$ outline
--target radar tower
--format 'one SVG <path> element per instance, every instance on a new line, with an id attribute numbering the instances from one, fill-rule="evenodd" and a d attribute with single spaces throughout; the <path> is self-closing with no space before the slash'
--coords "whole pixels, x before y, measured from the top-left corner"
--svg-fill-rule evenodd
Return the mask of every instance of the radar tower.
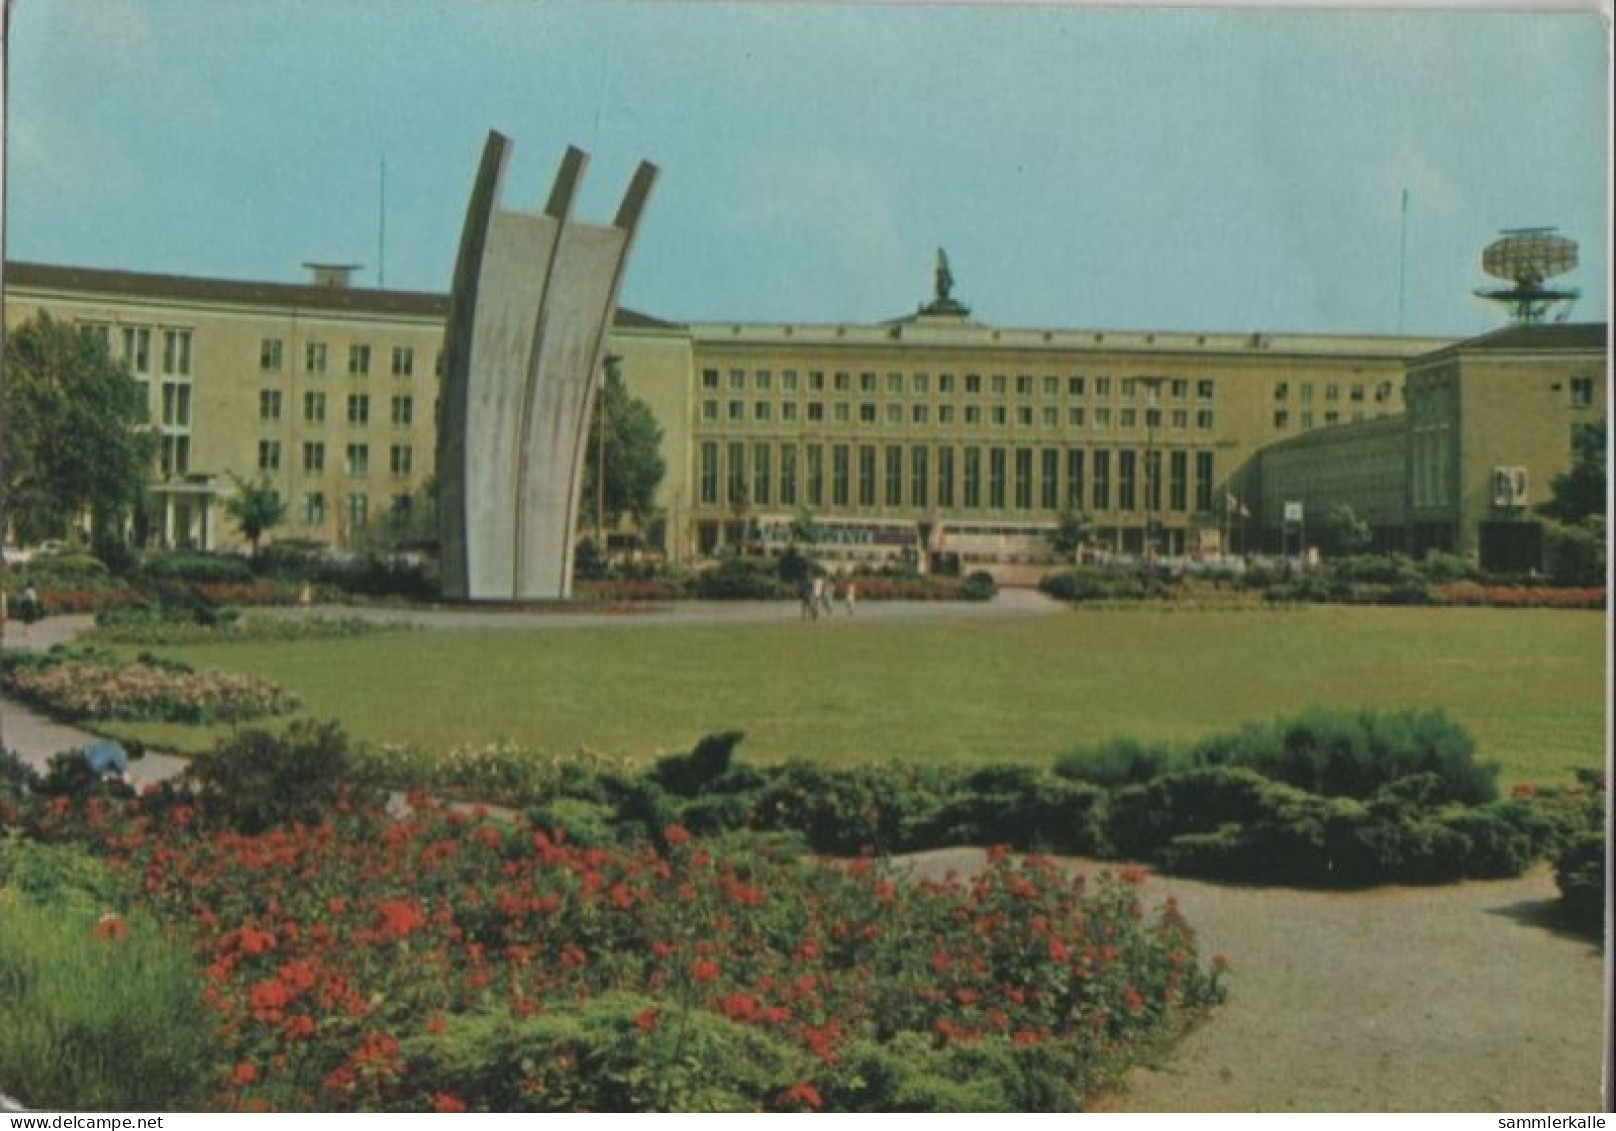
<path id="1" fill-rule="evenodd" d="M 1483 288 L 1473 292 L 1478 296 L 1506 306 L 1514 322 L 1521 325 L 1538 324 L 1558 304 L 1567 304 L 1554 320 L 1563 321 L 1569 316 L 1570 306 L 1580 295 L 1579 288 L 1546 286 L 1545 281 L 1573 270 L 1578 264 L 1577 243 L 1557 234 L 1554 227 L 1504 229 L 1498 238 L 1485 248 L 1482 255 L 1482 268 L 1489 276 L 1512 284 L 1507 287 Z"/>

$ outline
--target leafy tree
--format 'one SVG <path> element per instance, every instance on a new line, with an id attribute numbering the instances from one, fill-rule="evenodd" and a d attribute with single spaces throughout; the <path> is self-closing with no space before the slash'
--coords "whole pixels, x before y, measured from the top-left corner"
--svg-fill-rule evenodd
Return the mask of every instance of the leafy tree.
<path id="1" fill-rule="evenodd" d="M 1053 541 L 1055 551 L 1062 556 L 1074 556 L 1092 535 L 1094 528 L 1093 522 L 1079 510 L 1074 507 L 1062 514 Z"/>
<path id="2" fill-rule="evenodd" d="M 1543 514 L 1566 523 L 1578 524 L 1592 517 L 1606 517 L 1607 461 L 1606 457 L 1607 421 L 1601 420 L 1596 424 L 1585 427 L 1579 426 L 1573 436 L 1573 463 L 1569 472 L 1555 476 L 1551 482 L 1551 499 L 1540 508 Z"/>
<path id="3" fill-rule="evenodd" d="M 106 343 L 87 332 L 42 313 L 6 335 L 4 358 L 7 379 L 4 391 L 5 435 L 4 464 L 0 471 L 0 525 L 13 524 L 19 542 L 61 536 L 76 517 L 88 512 L 97 545 L 121 541 L 126 518 L 139 500 L 150 471 L 157 439 L 148 427 L 147 395 L 122 364 L 111 359 Z"/>
<path id="4" fill-rule="evenodd" d="M 650 512 L 658 488 L 666 472 L 666 463 L 659 450 L 663 434 L 649 405 L 630 394 L 622 378 L 618 357 L 607 357 L 604 379 L 592 416 L 581 493 L 580 524 L 595 525 L 598 494 L 600 415 L 603 402 L 606 414 L 605 473 L 605 510 L 607 520 L 613 524 L 628 514 L 638 526 Z"/>
<path id="5" fill-rule="evenodd" d="M 251 541 L 253 556 L 257 558 L 262 535 L 284 521 L 287 508 L 279 493 L 268 479 L 264 478 L 255 483 L 245 481 L 240 476 L 232 474 L 237 490 L 224 504 L 226 511 L 240 530 Z"/>
<path id="6" fill-rule="evenodd" d="M 1367 521 L 1359 517 L 1349 504 L 1337 504 L 1326 513 L 1318 532 L 1320 549 L 1326 556 L 1339 557 L 1362 553 L 1369 548 L 1373 540 L 1371 530 Z"/>
<path id="7" fill-rule="evenodd" d="M 790 524 L 790 536 L 794 543 L 816 544 L 822 539 L 822 531 L 813 513 L 805 507 L 800 507 Z"/>
<path id="8" fill-rule="evenodd" d="M 393 552 L 408 549 L 436 548 L 439 540 L 438 495 L 438 479 L 434 474 L 408 496 L 398 496 L 389 505 L 370 520 L 360 539 L 363 548 L 374 551 Z"/>

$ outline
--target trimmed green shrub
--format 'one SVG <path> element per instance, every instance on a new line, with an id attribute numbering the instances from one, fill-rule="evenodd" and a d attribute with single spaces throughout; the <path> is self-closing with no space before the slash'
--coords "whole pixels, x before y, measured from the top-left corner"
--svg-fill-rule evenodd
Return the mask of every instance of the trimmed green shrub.
<path id="1" fill-rule="evenodd" d="M 1370 797 L 1386 784 L 1415 774 L 1432 773 L 1440 780 L 1435 799 L 1472 804 L 1488 802 L 1496 797 L 1497 764 L 1476 762 L 1474 742 L 1467 732 L 1441 712 L 1346 712 L 1315 709 L 1269 723 L 1251 725 L 1202 740 L 1191 747 L 1188 757 L 1193 764 L 1246 766 L 1274 780 L 1327 796 Z"/>
<path id="2" fill-rule="evenodd" d="M 1548 853 L 1556 838 L 1555 825 L 1538 807 L 1518 801 L 1501 801 L 1484 806 L 1445 813 L 1438 818 L 1443 826 L 1463 836 L 1467 843 L 1464 865 L 1464 875 L 1477 878 L 1501 878 L 1519 875 Z"/>
<path id="3" fill-rule="evenodd" d="M 41 587 L 82 585 L 108 581 L 110 577 L 110 570 L 101 560 L 87 553 L 43 554 L 18 567 L 7 571 L 12 575 L 8 580 L 17 592 L 27 583 Z"/>
<path id="4" fill-rule="evenodd" d="M 1051 1044 L 1017 1045 L 1006 1037 L 992 1036 L 964 1045 L 939 1046 L 919 1034 L 905 1033 L 884 1044 L 866 1040 L 850 1043 L 829 1069 L 822 1086 L 828 1110 L 879 1112 L 1018 1112 L 1069 1111 L 1078 1109 L 1086 1090 L 1077 1083 L 1085 1074 L 1080 1058 Z"/>
<path id="5" fill-rule="evenodd" d="M 588 801 L 568 798 L 559 798 L 544 805 L 530 807 L 526 812 L 530 824 L 567 843 L 588 846 L 603 846 L 616 843 L 620 836 L 614 808 Z"/>
<path id="6" fill-rule="evenodd" d="M 142 579 L 157 580 L 163 579 L 190 582 L 251 582 L 254 578 L 252 567 L 246 560 L 234 556 L 187 553 L 171 553 L 148 557 L 141 564 L 139 572 Z"/>
<path id="7" fill-rule="evenodd" d="M 0 747 L 0 831 L 18 815 L 9 811 L 20 805 L 37 787 L 40 775 L 31 765 L 23 761 L 18 754 Z"/>
<path id="8" fill-rule="evenodd" d="M 1104 791 L 1090 784 L 1065 780 L 1055 775 L 1029 767 L 995 766 L 972 772 L 958 783 L 934 813 L 906 835 L 917 848 L 964 844 L 1012 844 L 1033 849 L 1083 855 L 1099 854 L 1106 847 L 1102 821 Z"/>
<path id="9" fill-rule="evenodd" d="M 1184 758 L 1165 743 L 1146 743 L 1125 737 L 1111 739 L 1094 746 L 1076 748 L 1058 757 L 1054 769 L 1059 776 L 1110 788 L 1146 782 L 1171 770 L 1183 768 Z"/>
<path id="10" fill-rule="evenodd" d="M 728 558 L 718 565 L 697 575 L 692 585 L 695 596 L 705 599 L 776 599 L 791 596 L 791 588 L 780 580 L 772 559 L 752 560 L 740 558 Z"/>
<path id="11" fill-rule="evenodd" d="M 438 600 L 441 595 L 436 575 L 427 565 L 403 558 L 373 554 L 367 554 L 349 561 L 322 557 L 316 559 L 312 571 L 306 578 L 320 585 L 335 587 L 349 594 L 379 598 L 395 597 L 416 601 L 429 602 Z"/>
<path id="12" fill-rule="evenodd" d="M 221 740 L 212 751 L 192 759 L 182 777 L 205 812 L 249 834 L 292 822 L 317 823 L 323 810 L 356 792 L 359 775 L 345 735 L 336 723 L 297 719 L 282 736 L 259 730 L 243 730 Z"/>
<path id="13" fill-rule="evenodd" d="M 729 769 L 734 748 L 744 736 L 739 730 L 703 737 L 690 753 L 665 756 L 659 760 L 648 774 L 651 780 L 668 792 L 684 797 L 692 797 L 717 780 Z"/>
<path id="14" fill-rule="evenodd" d="M 1417 567 L 1424 580 L 1432 584 L 1443 584 L 1476 578 L 1479 574 L 1478 568 L 1462 555 L 1431 551 L 1419 562 Z"/>
<path id="15" fill-rule="evenodd" d="M 46 773 L 38 778 L 34 788 L 41 797 L 72 797 L 79 798 L 93 796 L 125 798 L 133 796 L 133 788 L 121 781 L 107 780 L 91 768 L 81 751 L 76 749 L 56 753 L 48 760 Z"/>
<path id="16" fill-rule="evenodd" d="M 1591 934 L 1600 935 L 1603 931 L 1607 891 L 1606 858 L 1606 782 L 1602 774 L 1588 770 L 1579 770 L 1579 786 L 1565 795 L 1570 812 L 1561 811 L 1566 818 L 1555 860 L 1555 877 L 1561 892 L 1561 906 L 1570 922 Z"/>
<path id="17" fill-rule="evenodd" d="M 794 830 L 802 833 L 817 853 L 856 854 L 866 851 L 891 852 L 919 846 L 913 830 L 929 826 L 948 796 L 945 772 L 922 766 L 899 764 L 830 770 L 813 763 L 794 761 L 770 770 L 767 784 L 755 794 L 751 810 L 755 828 L 770 830 Z"/>
<path id="18" fill-rule="evenodd" d="M 1555 860 L 1555 878 L 1561 893 L 1561 905 L 1567 917 L 1580 928 L 1594 934 L 1600 934 L 1604 926 L 1606 895 L 1606 856 L 1604 831 L 1580 832 L 1560 853 Z"/>
<path id="19" fill-rule="evenodd" d="M 771 1105 L 780 1093 L 812 1073 L 813 1065 L 806 1053 L 757 1029 L 705 1011 L 684 1009 L 675 1001 L 614 992 L 574 1006 L 552 1009 L 519 1021 L 503 1010 L 453 1015 L 440 1035 L 408 1039 L 402 1049 L 412 1085 L 442 1096 L 465 1097 L 479 1110 L 498 1112 L 531 1111 L 575 1112 L 742 1111 Z M 656 1025 L 647 1027 L 640 1018 L 658 1017 Z"/>
<path id="20" fill-rule="evenodd" d="M 1148 593 L 1144 582 L 1136 572 L 1122 572 L 1111 570 L 1077 567 L 1046 575 L 1039 581 L 1039 590 L 1056 599 L 1078 602 L 1098 600 L 1137 599 L 1146 597 Z"/>
<path id="21" fill-rule="evenodd" d="M 1203 766 L 1162 775 L 1146 783 L 1117 789 L 1111 793 L 1105 823 L 1106 838 L 1121 856 L 1136 859 L 1150 859 L 1158 847 L 1181 835 L 1214 832 L 1226 825 L 1247 825 L 1259 818 L 1267 807 L 1277 803 L 1276 792 L 1299 797 L 1299 792 L 1273 782 L 1251 769 L 1231 766 Z"/>

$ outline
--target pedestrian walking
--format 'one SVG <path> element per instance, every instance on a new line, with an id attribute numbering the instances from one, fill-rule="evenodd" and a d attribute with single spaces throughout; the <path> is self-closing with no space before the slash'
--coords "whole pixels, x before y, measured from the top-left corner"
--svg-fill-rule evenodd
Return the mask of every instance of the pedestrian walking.
<path id="1" fill-rule="evenodd" d="M 800 603 L 800 620 L 813 620 L 814 597 L 812 580 L 805 576 L 800 580 L 798 588 Z"/>
<path id="2" fill-rule="evenodd" d="M 824 581 L 823 577 L 815 576 L 812 581 L 810 599 L 810 619 L 817 619 L 823 602 Z"/>
<path id="3" fill-rule="evenodd" d="M 851 617 L 855 614 L 856 604 L 856 586 L 853 578 L 848 578 L 845 586 L 844 597 L 845 609 L 848 616 Z"/>
<path id="4" fill-rule="evenodd" d="M 41 618 L 42 612 L 38 595 L 31 581 L 25 588 L 19 602 L 19 613 L 24 623 L 24 640 L 31 640 L 33 624 Z"/>
<path id="5" fill-rule="evenodd" d="M 832 582 L 827 581 L 821 588 L 821 612 L 828 619 L 833 614 L 834 586 Z"/>

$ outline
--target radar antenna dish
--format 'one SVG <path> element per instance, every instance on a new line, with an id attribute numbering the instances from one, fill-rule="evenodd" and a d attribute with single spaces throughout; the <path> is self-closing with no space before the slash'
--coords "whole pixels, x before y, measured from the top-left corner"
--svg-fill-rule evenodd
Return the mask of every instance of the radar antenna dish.
<path id="1" fill-rule="evenodd" d="M 1523 325 L 1539 324 L 1557 304 L 1567 304 L 1554 320 L 1563 322 L 1570 314 L 1570 304 L 1581 296 L 1578 288 L 1545 286 L 1546 281 L 1573 270 L 1578 264 L 1577 243 L 1559 235 L 1554 227 L 1506 229 L 1482 252 L 1482 268 L 1489 276 L 1512 284 L 1508 287 L 1484 288 L 1474 291 L 1477 296 L 1505 305 L 1515 323 Z"/>

